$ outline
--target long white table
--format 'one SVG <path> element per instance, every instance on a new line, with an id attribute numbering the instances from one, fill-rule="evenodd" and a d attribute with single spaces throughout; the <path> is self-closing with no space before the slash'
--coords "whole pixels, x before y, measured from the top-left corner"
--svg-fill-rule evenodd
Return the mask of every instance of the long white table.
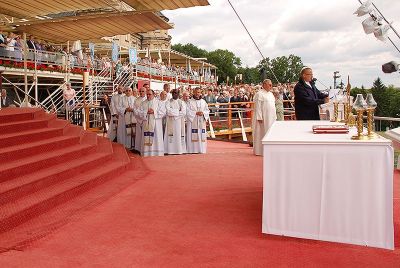
<path id="1" fill-rule="evenodd" d="M 350 137 L 355 134 L 355 130 L 351 130 L 349 134 L 312 134 L 312 126 L 318 124 L 332 124 L 324 121 L 279 121 L 273 125 L 263 140 L 264 153 L 263 190 L 263 204 L 262 233 L 346 243 L 390 249 L 394 249 L 393 206 L 393 149 L 391 145 L 391 141 L 383 138 L 367 141 L 353 141 Z"/>

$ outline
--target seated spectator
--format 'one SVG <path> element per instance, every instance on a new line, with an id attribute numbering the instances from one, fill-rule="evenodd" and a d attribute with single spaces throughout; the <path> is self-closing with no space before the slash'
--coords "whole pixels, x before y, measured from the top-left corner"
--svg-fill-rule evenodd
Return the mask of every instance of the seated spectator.
<path id="1" fill-rule="evenodd" d="M 1 92 L 0 107 L 3 108 L 9 107 L 13 105 L 13 100 L 8 96 L 7 95 L 7 91 L 4 89 L 2 89 Z"/>

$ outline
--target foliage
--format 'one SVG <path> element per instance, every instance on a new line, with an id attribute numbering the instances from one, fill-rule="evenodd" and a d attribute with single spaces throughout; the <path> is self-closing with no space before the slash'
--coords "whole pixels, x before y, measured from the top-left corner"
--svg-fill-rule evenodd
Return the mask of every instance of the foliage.
<path id="1" fill-rule="evenodd" d="M 218 81 L 220 83 L 224 81 L 227 82 L 227 77 L 229 77 L 229 82 L 233 82 L 235 77 L 237 73 L 237 69 L 241 66 L 241 62 L 240 58 L 236 57 L 234 53 L 230 51 L 218 49 L 213 51 L 209 52 L 207 57 L 209 62 L 214 65 L 218 67 L 217 71 Z"/>
<path id="2" fill-rule="evenodd" d="M 186 44 L 176 44 L 172 46 L 172 49 L 195 58 L 207 58 L 209 63 L 217 66 L 218 83 L 227 82 L 227 77 L 229 77 L 229 84 L 233 83 L 237 74 L 242 74 L 242 83 L 251 83 L 255 84 L 261 82 L 260 68 L 264 66 L 266 67 L 266 76 L 271 79 L 273 83 L 277 82 L 269 68 L 273 70 L 280 82 L 293 82 L 297 81 L 300 72 L 303 65 L 301 58 L 298 56 L 293 55 L 278 57 L 272 60 L 268 58 L 264 61 L 263 59 L 256 67 L 241 66 L 241 59 L 232 52 L 227 50 L 218 49 L 213 51 L 208 52 L 190 43 Z"/>
<path id="3" fill-rule="evenodd" d="M 246 84 L 258 84 L 261 80 L 261 76 L 259 71 L 258 68 L 255 67 L 251 68 L 247 66 L 244 68 L 242 67 L 238 68 L 238 74 L 242 74 L 242 82 Z"/>
<path id="4" fill-rule="evenodd" d="M 183 53 L 191 57 L 196 58 L 207 58 L 208 53 L 206 50 L 198 48 L 198 47 L 190 43 L 184 45 L 180 44 L 176 44 L 172 46 L 172 49 L 179 52 Z"/>
<path id="5" fill-rule="evenodd" d="M 380 78 L 376 78 L 371 89 L 365 89 L 364 87 L 360 88 L 354 88 L 351 90 L 351 94 L 354 98 L 358 94 L 362 94 L 365 98 L 367 93 L 372 93 L 374 98 L 378 105 L 376 109 L 375 115 L 385 117 L 400 117 L 400 90 L 396 88 L 392 85 L 388 86 L 385 86 Z"/>
<path id="6" fill-rule="evenodd" d="M 278 57 L 273 59 L 267 58 L 259 63 L 257 67 L 260 69 L 264 68 L 265 70 L 266 78 L 271 79 L 273 83 L 278 83 L 277 79 L 283 83 L 294 82 L 298 81 L 300 72 L 303 67 L 303 64 L 301 58 L 292 54 L 287 57 L 285 56 Z"/>

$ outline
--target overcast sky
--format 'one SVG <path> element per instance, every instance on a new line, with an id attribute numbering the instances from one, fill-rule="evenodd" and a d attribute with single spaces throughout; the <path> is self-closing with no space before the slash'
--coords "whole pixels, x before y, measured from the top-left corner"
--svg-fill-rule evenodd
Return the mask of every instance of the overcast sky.
<path id="1" fill-rule="evenodd" d="M 386 74 L 382 73 L 381 64 L 394 60 L 400 62 L 400 53 L 396 51 L 389 41 L 385 43 L 377 40 L 373 35 L 366 35 L 362 29 L 361 22 L 367 17 L 359 18 L 352 14 L 360 5 L 357 0 L 281 0 L 277 1 L 257 0 L 230 0 L 236 9 L 261 49 L 264 56 L 272 58 L 285 55 L 294 54 L 301 57 L 304 64 L 313 67 L 315 76 L 328 86 L 333 85 L 333 71 L 339 71 L 344 81 L 350 76 L 352 86 L 359 86 L 364 85 L 369 88 L 379 75 L 385 83 L 400 86 L 400 73 Z M 211 6 L 203 7 L 197 7 L 164 12 L 175 25 L 175 29 L 171 30 L 172 43 L 192 43 L 208 51 L 220 48 L 230 50 L 240 57 L 244 66 L 253 67 L 262 59 L 226 0 L 209 0 Z M 373 1 L 389 21 L 394 21 L 393 26 L 400 32 L 400 0 L 375 0 Z M 393 34 L 389 34 L 396 43 L 400 48 L 400 40 Z"/>

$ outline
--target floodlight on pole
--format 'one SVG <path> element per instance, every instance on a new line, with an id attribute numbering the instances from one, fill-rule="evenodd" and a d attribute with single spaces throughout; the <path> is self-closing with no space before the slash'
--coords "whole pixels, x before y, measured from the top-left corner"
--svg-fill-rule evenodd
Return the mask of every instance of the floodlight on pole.
<path id="1" fill-rule="evenodd" d="M 398 52 L 400 53 L 400 50 L 390 37 L 388 35 L 388 31 L 391 29 L 397 36 L 400 40 L 400 35 L 392 25 L 392 22 L 389 22 L 382 13 L 371 0 L 369 0 L 364 3 L 360 0 L 357 1 L 362 5 L 353 13 L 360 17 L 370 14 L 370 18 L 365 19 L 362 24 L 364 29 L 365 33 L 368 34 L 374 33 L 375 37 L 379 40 L 384 41 L 389 40 Z M 387 25 L 383 23 L 383 21 L 387 23 Z"/>
<path id="2" fill-rule="evenodd" d="M 392 61 L 387 63 L 386 63 L 382 65 L 382 71 L 385 73 L 390 73 L 397 72 L 399 70 L 400 64 L 396 63 L 398 62 Z"/>

